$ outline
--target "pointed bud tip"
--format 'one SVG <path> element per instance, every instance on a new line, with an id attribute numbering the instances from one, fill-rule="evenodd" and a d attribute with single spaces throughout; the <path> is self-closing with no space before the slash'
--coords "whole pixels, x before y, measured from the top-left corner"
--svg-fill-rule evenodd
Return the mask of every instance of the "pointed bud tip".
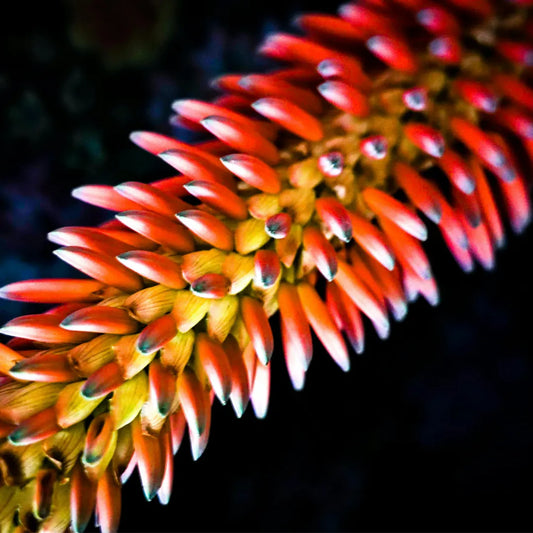
<path id="1" fill-rule="evenodd" d="M 200 124 L 207 128 L 208 126 L 214 122 L 218 122 L 222 118 L 216 115 L 211 115 L 199 120 Z"/>
<path id="2" fill-rule="evenodd" d="M 85 186 L 79 186 L 81 187 L 77 187 L 71 190 L 71 196 L 76 199 L 81 200 L 83 200 L 83 191 L 85 188 Z"/>
<path id="3" fill-rule="evenodd" d="M 151 343 L 151 342 L 147 339 L 142 342 L 137 344 L 137 348 L 142 355 L 150 355 L 155 351 Z"/>
<path id="4" fill-rule="evenodd" d="M 265 109 L 265 106 L 269 106 L 268 105 L 269 98 L 261 98 L 257 100 L 250 104 L 253 109 L 261 114 L 261 110 Z"/>
<path id="5" fill-rule="evenodd" d="M 116 259 L 122 262 L 127 262 L 131 257 L 131 251 L 127 251 L 129 252 L 125 252 L 116 256 Z"/>
<path id="6" fill-rule="evenodd" d="M 90 384 L 90 382 L 86 381 L 86 382 L 83 386 L 80 391 L 82 397 L 88 400 L 90 400 L 96 398 L 97 396 L 96 392 L 95 387 Z"/>
<path id="7" fill-rule="evenodd" d="M 142 143 L 142 139 L 145 135 L 145 131 L 134 131 L 130 133 L 129 137 L 130 141 L 137 145 L 141 144 Z"/>
<path id="8" fill-rule="evenodd" d="M 228 154 L 219 158 L 222 163 L 230 163 L 235 160 L 238 156 L 238 154 Z"/>
<path id="9" fill-rule="evenodd" d="M 17 429 L 8 435 L 7 439 L 10 444 L 14 446 L 18 446 L 21 445 L 21 441 L 23 438 L 22 432 L 18 429 Z"/>
<path id="10" fill-rule="evenodd" d="M 66 318 L 58 325 L 62 328 L 68 330 L 76 327 L 76 324 L 72 325 L 72 319 L 69 317 Z"/>
<path id="11" fill-rule="evenodd" d="M 25 362 L 26 361 L 22 360 L 17 362 L 9 369 L 9 373 L 11 374 L 21 372 L 24 370 L 24 364 Z"/>
<path id="12" fill-rule="evenodd" d="M 242 88 L 246 90 L 249 90 L 252 84 L 250 78 L 250 76 L 244 76 L 240 78 L 237 84 Z"/>

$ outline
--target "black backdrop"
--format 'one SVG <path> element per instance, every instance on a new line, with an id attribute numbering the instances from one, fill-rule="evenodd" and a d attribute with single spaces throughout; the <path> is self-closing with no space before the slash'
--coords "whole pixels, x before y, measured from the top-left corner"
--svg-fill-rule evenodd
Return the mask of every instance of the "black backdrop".
<path id="1" fill-rule="evenodd" d="M 318 345 L 304 391 L 293 392 L 278 349 L 272 361 L 273 382 L 271 404 L 266 421 L 255 421 L 250 408 L 239 422 L 230 409 L 215 404 L 211 440 L 203 458 L 193 464 L 186 439 L 177 457 L 173 497 L 167 507 L 144 502 L 136 473 L 124 488 L 121 531 L 242 531 L 531 530 L 533 426 L 531 415 L 533 372 L 529 334 L 533 288 L 529 258 L 533 236 L 530 228 L 523 236 L 509 238 L 506 249 L 499 253 L 496 272 L 462 274 L 445 251 L 437 233 L 427 246 L 442 293 L 442 304 L 434 310 L 421 301 L 413 305 L 404 323 L 394 325 L 390 339 L 381 343 L 369 329 L 366 354 L 353 358 L 351 373 L 343 374 Z M 128 180 L 151 180 L 168 174 L 166 166 L 128 143 L 127 134 L 137 128 L 170 133 L 168 122 L 171 100 L 182 96 L 209 97 L 208 80 L 222 72 L 264 68 L 265 63 L 253 59 L 253 50 L 268 31 L 289 28 L 292 15 L 330 2 L 296 0 L 252 5 L 245 1 L 76 1 L 15 5 L 1 37 L 4 57 L 0 79 L 1 102 L 0 157 L 0 284 L 31 277 L 69 275 L 70 269 L 51 256 L 52 245 L 45 240 L 45 233 L 61 226 L 100 222 L 103 214 L 69 197 L 69 190 L 84 183 L 116 183 Z M 39 308 L 5 301 L 0 307 L 1 322 Z"/>

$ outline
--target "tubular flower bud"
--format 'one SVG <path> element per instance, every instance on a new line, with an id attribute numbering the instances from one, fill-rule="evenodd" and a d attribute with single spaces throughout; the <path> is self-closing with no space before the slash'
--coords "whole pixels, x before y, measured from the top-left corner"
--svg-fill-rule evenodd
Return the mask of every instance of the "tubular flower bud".
<path id="1" fill-rule="evenodd" d="M 403 320 L 409 304 L 420 294 L 433 306 L 440 296 L 424 246 L 430 224 L 436 225 L 456 262 L 467 273 L 477 263 L 490 270 L 505 239 L 506 219 L 515 232 L 521 232 L 532 217 L 527 177 L 533 171 L 533 116 L 531 2 L 450 0 L 442 5 L 413 0 L 363 0 L 341 6 L 338 15 L 305 14 L 296 20 L 304 35 L 275 34 L 267 38 L 259 53 L 289 64 L 273 73 L 222 76 L 213 85 L 224 93 L 212 103 L 189 99 L 173 102 L 174 122 L 215 137 L 196 146 L 159 134 L 136 130 L 130 140 L 180 173 L 163 180 L 79 187 L 71 193 L 79 200 L 112 211 L 116 218 L 97 228 L 65 227 L 49 233 L 49 240 L 61 246 L 54 254 L 85 275 L 86 279 L 46 279 L 13 282 L 0 290 L 3 299 L 56 305 L 49 311 L 12 318 L 0 332 L 16 338 L 0 348 L 0 531 L 22 530 L 31 516 L 31 531 L 65 531 L 83 531 L 95 511 L 102 532 L 117 531 L 121 504 L 121 485 L 137 468 L 146 498 L 168 503 L 173 477 L 172 455 L 177 452 L 186 429 L 195 461 L 204 451 L 209 437 L 212 402 L 231 403 L 239 418 L 250 402 L 258 418 L 266 416 L 270 391 L 270 359 L 277 356 L 270 318 L 280 310 L 281 337 L 287 369 L 294 388 L 301 390 L 313 355 L 313 332 L 342 371 L 350 370 L 350 353 L 344 338 L 358 354 L 365 348 L 364 314 L 382 339 L 388 337 L 393 320 Z"/>

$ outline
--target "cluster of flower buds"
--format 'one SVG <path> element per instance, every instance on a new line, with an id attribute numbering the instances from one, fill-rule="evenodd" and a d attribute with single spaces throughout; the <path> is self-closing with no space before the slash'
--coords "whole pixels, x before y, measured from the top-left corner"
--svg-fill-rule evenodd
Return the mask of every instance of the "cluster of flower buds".
<path id="1" fill-rule="evenodd" d="M 342 370 L 350 370 L 349 343 L 358 354 L 364 350 L 365 327 L 371 326 L 382 339 L 389 335 L 391 320 L 403 320 L 409 304 L 421 295 L 434 306 L 440 297 L 422 242 L 428 237 L 427 221 L 435 225 L 460 267 L 468 272 L 478 263 L 487 270 L 494 267 L 495 251 L 505 243 L 506 219 L 515 232 L 523 231 L 531 215 L 528 181 L 533 165 L 533 24 L 531 0 L 363 0 L 341 6 L 338 16 L 307 13 L 296 20 L 302 35 L 275 34 L 267 38 L 259 52 L 286 65 L 267 74 L 221 76 L 213 84 L 223 93 L 212 102 L 181 100 L 173 103 L 174 123 L 212 135 L 210 139 L 194 146 L 153 132 L 134 132 L 130 140 L 159 157 L 180 174 L 151 183 L 126 182 L 117 186 L 89 185 L 74 190 L 74 197 L 117 214 L 99 227 L 65 227 L 49 233 L 50 240 L 60 246 L 55 255 L 86 275 L 86 279 L 43 279 L 12 283 L 1 290 L 2 298 L 55 305 L 47 312 L 13 318 L 0 331 L 14 338 L 0 347 L 0 531 L 84 531 L 94 511 L 102 533 L 118 529 L 122 485 L 136 467 L 147 499 L 169 502 L 173 476 L 173 458 L 187 429 L 194 460 L 202 454 L 208 441 L 212 402 L 230 403 L 240 418 L 250 401 L 258 418 L 266 416 L 274 342 L 269 317 L 279 310 L 286 367 L 295 389 L 302 389 L 312 356 L 312 331 Z"/>

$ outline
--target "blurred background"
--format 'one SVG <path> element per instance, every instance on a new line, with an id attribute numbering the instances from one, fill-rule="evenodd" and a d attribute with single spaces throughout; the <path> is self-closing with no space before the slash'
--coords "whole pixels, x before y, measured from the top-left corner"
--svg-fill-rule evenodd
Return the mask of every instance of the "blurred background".
<path id="1" fill-rule="evenodd" d="M 144 502 L 136 473 L 123 489 L 122 532 L 213 531 L 532 531 L 533 369 L 529 332 L 533 297 L 530 256 L 533 234 L 530 227 L 523 236 L 510 237 L 505 250 L 499 253 L 496 272 L 462 275 L 435 232 L 427 247 L 443 299 L 435 310 L 423 301 L 415 302 L 403 324 L 394 324 L 390 339 L 381 343 L 369 327 L 366 354 L 353 357 L 352 371 L 344 375 L 318 345 L 304 391 L 292 392 L 279 350 L 272 360 L 273 383 L 270 411 L 265 421 L 256 421 L 250 408 L 240 422 L 230 409 L 215 405 L 210 444 L 200 461 L 192 463 L 186 438 L 177 457 L 173 498 L 168 506 Z M 2 106 L 0 134 L 0 286 L 19 279 L 73 275 L 70 268 L 51 255 L 54 246 L 46 241 L 45 233 L 62 226 L 100 223 L 107 215 L 70 197 L 70 189 L 86 183 L 116 184 L 127 180 L 150 181 L 172 174 L 166 165 L 129 143 L 128 132 L 141 128 L 189 138 L 169 125 L 170 103 L 178 97 L 213 98 L 209 80 L 224 72 L 259 71 L 271 66 L 253 52 L 266 33 L 291 28 L 290 19 L 300 11 L 334 11 L 337 2 L 307 0 L 257 3 L 238 0 L 188 2 L 179 0 L 66 0 L 53 2 L 9 3 L 13 13 L 3 19 L 0 100 Z M 37 312 L 35 306 L 1 301 L 0 318 L 3 323 L 17 315 Z"/>

